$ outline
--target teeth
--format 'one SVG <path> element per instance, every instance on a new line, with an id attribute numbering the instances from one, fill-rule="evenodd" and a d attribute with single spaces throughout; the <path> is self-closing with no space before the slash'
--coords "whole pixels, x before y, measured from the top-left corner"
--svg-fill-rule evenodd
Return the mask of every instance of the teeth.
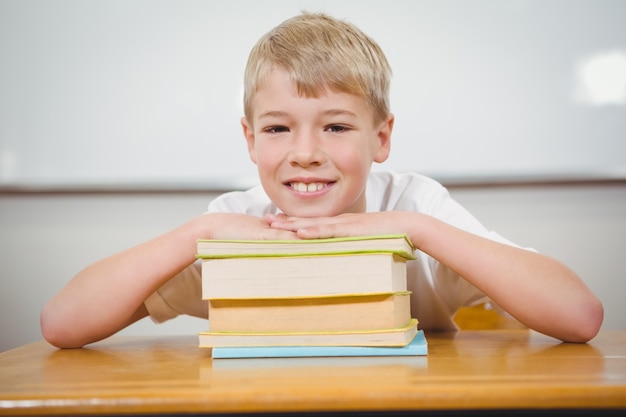
<path id="1" fill-rule="evenodd" d="M 324 183 L 310 183 L 308 184 L 300 182 L 293 182 L 295 183 L 291 183 L 292 188 L 297 191 L 300 192 L 313 192 L 318 191 L 323 189 L 325 185 Z"/>

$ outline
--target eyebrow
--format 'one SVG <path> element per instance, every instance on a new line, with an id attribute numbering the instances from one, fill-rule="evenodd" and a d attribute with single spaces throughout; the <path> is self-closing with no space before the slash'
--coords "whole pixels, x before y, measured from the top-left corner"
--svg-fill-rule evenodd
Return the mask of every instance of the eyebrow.
<path id="1" fill-rule="evenodd" d="M 321 113 L 324 115 L 330 116 L 345 115 L 354 117 L 358 116 L 353 112 L 348 110 L 342 109 L 330 109 Z M 274 110 L 270 110 L 259 115 L 259 119 L 270 117 L 288 117 L 289 113 L 284 111 Z"/>
<path id="2" fill-rule="evenodd" d="M 259 115 L 258 118 L 260 119 L 268 117 L 287 117 L 288 115 L 288 113 L 283 111 L 273 110 L 275 111 L 268 111 Z"/>
<path id="3" fill-rule="evenodd" d="M 358 116 L 353 112 L 348 110 L 342 109 L 330 109 L 328 110 L 323 112 L 324 115 L 328 115 L 332 116 L 339 115 L 345 115 L 354 117 Z"/>

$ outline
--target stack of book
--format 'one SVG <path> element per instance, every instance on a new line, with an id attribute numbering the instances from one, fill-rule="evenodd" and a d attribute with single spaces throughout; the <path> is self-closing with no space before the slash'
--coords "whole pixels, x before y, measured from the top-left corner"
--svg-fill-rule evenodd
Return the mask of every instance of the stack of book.
<path id="1" fill-rule="evenodd" d="M 422 332 L 417 329 L 417 319 L 411 316 L 410 293 L 407 289 L 406 261 L 414 258 L 414 247 L 405 235 L 384 235 L 311 240 L 276 241 L 258 240 L 197 240 L 197 257 L 202 259 L 202 295 L 209 303 L 209 330 L 199 334 L 200 347 L 210 347 L 214 358 L 239 357 L 323 356 L 355 356 L 426 355 L 426 342 Z"/>

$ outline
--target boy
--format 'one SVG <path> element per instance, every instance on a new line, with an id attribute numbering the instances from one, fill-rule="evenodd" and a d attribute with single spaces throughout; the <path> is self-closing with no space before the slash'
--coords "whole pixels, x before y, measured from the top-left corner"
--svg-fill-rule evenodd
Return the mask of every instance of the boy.
<path id="1" fill-rule="evenodd" d="M 371 165 L 387 160 L 394 119 L 388 104 L 390 68 L 379 46 L 354 26 L 321 14 L 304 13 L 286 21 L 261 38 L 250 54 L 245 74 L 243 131 L 252 161 L 257 165 L 261 186 L 244 192 L 230 192 L 212 201 L 206 213 L 161 236 L 86 267 L 44 307 L 41 317 L 42 335 L 57 347 L 79 347 L 106 337 L 147 315 L 160 322 L 184 313 L 206 318 L 207 308 L 200 295 L 201 277 L 195 258 L 197 239 L 309 239 L 369 234 L 406 233 L 416 247 L 418 259 L 408 263 L 408 284 L 412 294 L 412 314 L 420 319 L 420 327 L 427 330 L 454 330 L 453 316 L 460 307 L 490 300 L 528 327 L 565 341 L 586 342 L 596 335 L 604 318 L 602 304 L 571 270 L 549 257 L 518 247 L 484 227 L 451 198 L 441 185 L 421 175 L 370 171 Z"/>

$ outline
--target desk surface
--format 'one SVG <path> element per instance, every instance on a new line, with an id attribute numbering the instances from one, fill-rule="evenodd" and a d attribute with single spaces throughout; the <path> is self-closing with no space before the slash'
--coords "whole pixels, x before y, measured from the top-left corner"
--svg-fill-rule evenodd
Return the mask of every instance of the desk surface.
<path id="1" fill-rule="evenodd" d="M 171 337 L 114 337 L 82 349 L 58 351 L 43 341 L 30 344 L 0 354 L 0 414 L 78 414 L 99 413 L 114 414 L 187 412 L 192 413 L 334 411 L 535 409 L 626 409 L 626 331 L 604 331 L 588 344 L 564 344 L 545 336 L 525 330 L 492 330 L 451 333 L 428 333 L 429 355 L 420 357 L 370 358 L 211 359 L 210 350 L 198 348 L 197 336 Z"/>

